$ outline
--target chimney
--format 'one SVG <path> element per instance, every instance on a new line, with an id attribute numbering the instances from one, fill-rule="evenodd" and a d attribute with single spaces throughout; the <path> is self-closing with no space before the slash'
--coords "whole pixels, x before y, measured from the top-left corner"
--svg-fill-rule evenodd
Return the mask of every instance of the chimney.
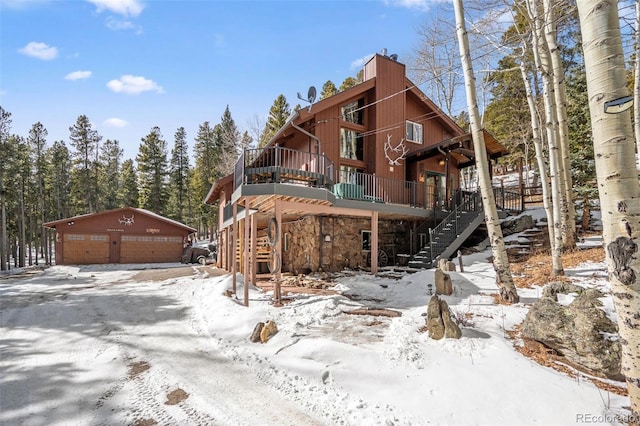
<path id="1" fill-rule="evenodd" d="M 381 52 L 382 55 L 385 56 L 387 55 L 387 48 L 383 48 Z"/>

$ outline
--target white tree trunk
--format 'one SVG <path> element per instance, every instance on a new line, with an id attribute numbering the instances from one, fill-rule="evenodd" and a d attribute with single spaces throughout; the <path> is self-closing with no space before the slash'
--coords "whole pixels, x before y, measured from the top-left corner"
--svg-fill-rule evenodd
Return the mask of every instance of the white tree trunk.
<path id="1" fill-rule="evenodd" d="M 480 116 L 477 103 L 475 80 L 469 49 L 468 36 L 466 30 L 462 0 L 453 0 L 456 19 L 456 30 L 465 80 L 466 94 L 475 153 L 479 184 L 482 197 L 486 225 L 492 249 L 493 259 L 493 265 L 496 272 L 496 278 L 502 300 L 517 304 L 519 297 L 511 273 L 502 231 L 500 225 L 488 168 L 489 164 L 482 129 L 480 125 Z"/>
<path id="2" fill-rule="evenodd" d="M 569 157 L 569 137 L 568 122 L 566 110 L 567 105 L 564 72 L 562 61 L 557 43 L 557 33 L 555 7 L 555 0 L 544 0 L 544 13 L 545 37 L 549 50 L 552 68 L 555 104 L 558 127 L 559 167 L 560 188 L 563 192 L 561 198 L 562 203 L 561 207 L 562 239 L 563 250 L 575 248 L 576 242 L 575 212 L 573 200 L 570 158 Z"/>
<path id="3" fill-rule="evenodd" d="M 560 154 L 558 144 L 558 129 L 554 95 L 553 76 L 550 72 L 551 66 L 547 45 L 542 34 L 542 26 L 536 3 L 532 0 L 527 0 L 528 11 L 532 24 L 533 38 L 533 52 L 535 61 L 543 82 L 543 97 L 545 113 L 545 126 L 549 151 L 549 165 L 553 214 L 553 222 L 549 222 L 549 226 L 554 226 L 554 238 L 550 243 L 552 259 L 552 275 L 564 275 L 562 263 L 562 224 L 561 220 L 564 190 L 561 185 L 562 180 L 560 174 L 559 160 Z"/>
<path id="4" fill-rule="evenodd" d="M 525 87 L 527 100 L 531 118 L 531 123 L 533 140 L 540 177 L 540 182 L 542 189 L 543 205 L 547 218 L 547 223 L 550 224 L 554 223 L 553 217 L 552 200 L 549 184 L 549 179 L 548 168 L 543 150 L 542 141 L 542 134 L 541 134 L 537 111 L 530 82 L 525 68 L 524 59 L 522 59 L 520 65 L 521 73 Z M 548 226 L 549 241 L 554 241 L 555 239 L 553 226 Z M 528 49 L 526 42 L 523 45 L 525 53 Z"/>
<path id="5" fill-rule="evenodd" d="M 640 187 L 635 161 L 635 144 L 629 111 L 616 114 L 605 114 L 604 102 L 630 95 L 626 85 L 625 68 L 618 14 L 618 1 L 581 0 L 577 2 L 583 41 L 589 103 L 593 134 L 597 181 L 601 206 L 604 244 L 606 249 L 609 276 L 617 315 L 622 353 L 622 373 L 626 378 L 632 410 L 637 419 L 640 414 L 640 296 L 640 259 L 637 252 L 640 233 L 638 218 L 640 214 Z"/>

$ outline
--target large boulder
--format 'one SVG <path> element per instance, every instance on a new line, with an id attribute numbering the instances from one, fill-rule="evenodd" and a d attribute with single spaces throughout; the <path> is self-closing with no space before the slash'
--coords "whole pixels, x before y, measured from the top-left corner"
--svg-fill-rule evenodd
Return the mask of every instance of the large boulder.
<path id="1" fill-rule="evenodd" d="M 451 311 L 446 301 L 442 300 L 436 295 L 433 295 L 430 300 L 427 309 L 427 323 L 426 327 L 429 336 L 435 340 L 439 340 L 444 337 L 458 339 L 461 337 L 462 333 L 459 327 L 451 317 Z"/>
<path id="2" fill-rule="evenodd" d="M 442 271 L 441 269 L 437 268 L 434 273 L 435 286 L 436 294 L 449 295 L 453 294 L 453 290 L 452 281 L 450 275 Z"/>
<path id="3" fill-rule="evenodd" d="M 576 366 L 581 367 L 596 375 L 616 380 L 623 379 L 620 371 L 621 347 L 617 337 L 617 327 L 601 308 L 602 304 L 598 299 L 603 294 L 596 289 L 588 289 L 564 283 L 553 283 L 551 287 L 543 291 L 543 296 L 530 308 L 522 327 L 523 337 L 537 341 L 554 350 Z M 577 293 L 575 299 L 566 306 L 558 302 L 558 293 Z"/>
<path id="4" fill-rule="evenodd" d="M 503 236 L 513 235 L 511 234 L 519 233 L 532 228 L 536 226 L 535 222 L 532 216 L 528 215 L 522 215 L 510 219 L 506 219 L 501 222 L 501 227 Z"/>

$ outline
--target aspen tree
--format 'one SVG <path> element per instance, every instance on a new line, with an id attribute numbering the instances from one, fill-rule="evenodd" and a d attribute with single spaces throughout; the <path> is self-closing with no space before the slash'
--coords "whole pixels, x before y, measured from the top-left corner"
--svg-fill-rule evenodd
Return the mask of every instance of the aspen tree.
<path id="1" fill-rule="evenodd" d="M 456 20 L 456 30 L 464 76 L 467 102 L 476 159 L 476 164 L 484 211 L 487 230 L 491 244 L 493 257 L 493 265 L 496 272 L 496 279 L 500 292 L 501 299 L 510 303 L 518 303 L 519 297 L 511 273 L 502 231 L 500 225 L 488 168 L 489 166 L 477 102 L 475 79 L 469 49 L 468 35 L 466 30 L 462 0 L 453 0 Z"/>
<path id="2" fill-rule="evenodd" d="M 630 96 L 626 85 L 624 56 L 622 45 L 617 0 L 582 0 L 577 3 L 581 27 L 594 146 L 597 180 L 602 217 L 603 235 L 610 281 L 616 311 L 622 350 L 622 365 L 621 372 L 625 376 L 633 413 L 637 422 L 640 413 L 640 282 L 640 259 L 637 252 L 640 235 L 640 187 L 635 159 L 635 146 L 630 111 L 608 110 L 605 103 Z"/>

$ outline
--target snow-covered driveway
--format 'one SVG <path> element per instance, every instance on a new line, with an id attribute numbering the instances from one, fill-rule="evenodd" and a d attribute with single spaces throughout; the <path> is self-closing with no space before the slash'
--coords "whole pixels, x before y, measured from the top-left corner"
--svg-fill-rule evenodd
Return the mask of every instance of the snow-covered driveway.
<path id="1" fill-rule="evenodd" d="M 50 425 L 57 424 L 207 424 L 314 424 L 319 422 L 271 390 L 248 371 L 231 362 L 218 348 L 192 310 L 180 302 L 171 280 L 160 282 L 135 282 L 132 278 L 138 271 L 57 266 L 28 277 L 11 277 L 0 280 L 0 424 Z"/>

